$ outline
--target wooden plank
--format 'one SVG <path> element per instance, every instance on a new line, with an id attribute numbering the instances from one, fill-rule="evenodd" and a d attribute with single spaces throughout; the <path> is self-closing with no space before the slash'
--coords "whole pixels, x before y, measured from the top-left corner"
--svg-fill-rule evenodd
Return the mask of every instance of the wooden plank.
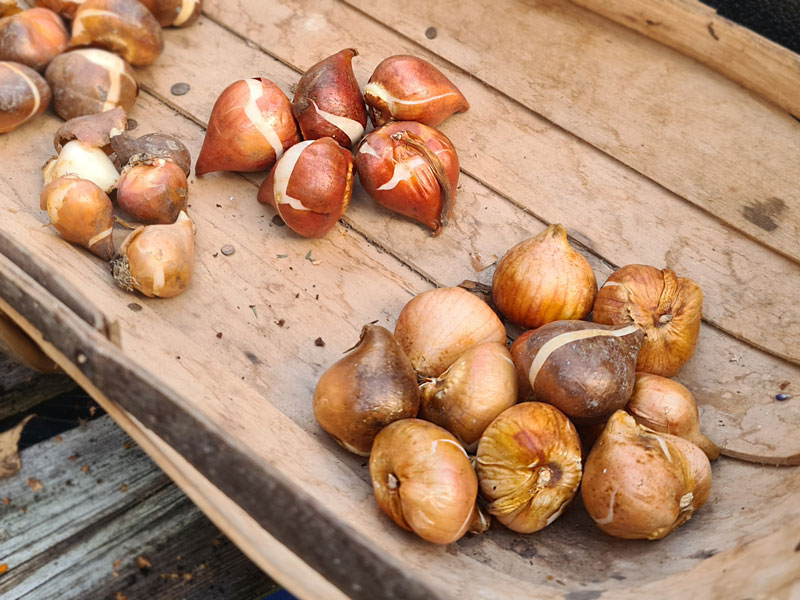
<path id="1" fill-rule="evenodd" d="M 796 173 L 800 157 L 800 124 L 785 112 L 686 56 L 563 0 L 502 0 L 483 10 L 462 10 L 459 0 L 436 2 L 416 0 L 401 4 L 343 0 L 389 27 L 427 48 L 572 133 L 647 176 L 745 234 L 796 261 L 800 259 L 800 210 Z M 429 40 L 425 34 L 429 27 L 436 28 L 436 37 Z M 500 40 L 508 52 L 496 51 Z M 226 2 L 211 2 L 215 10 Z"/>
<path id="2" fill-rule="evenodd" d="M 256 3 L 209 1 L 205 6 L 209 15 L 299 72 L 342 48 L 356 45 L 361 55 L 353 65 L 359 81 L 363 86 L 380 60 L 395 53 L 413 53 L 438 64 L 469 98 L 471 111 L 449 118 L 441 128 L 455 143 L 464 172 L 494 190 L 518 207 L 547 223 L 562 222 L 575 238 L 614 266 L 637 263 L 667 266 L 697 281 L 705 291 L 704 315 L 715 325 L 761 349 L 800 363 L 800 308 L 791 299 L 800 293 L 800 266 L 723 225 L 718 220 L 530 112 L 511 99 L 486 87 L 471 74 L 454 68 L 415 43 L 337 1 L 282 0 L 274 2 L 267 16 Z M 142 76 L 146 86 L 200 121 L 206 121 L 219 91 L 236 76 L 252 76 L 253 64 L 289 91 L 298 76 L 252 48 L 238 49 L 212 28 L 209 36 L 227 68 L 207 70 L 203 54 L 189 32 L 176 32 L 164 55 L 172 57 L 149 68 Z M 521 217 L 509 217 L 501 202 L 471 201 L 488 197 L 484 189 L 478 196 L 464 184 L 456 198 L 455 225 L 448 238 L 463 247 L 463 251 L 419 252 L 432 244 L 413 228 L 385 224 L 384 211 L 369 236 L 383 245 L 406 250 L 403 258 L 429 274 L 433 268 L 419 264 L 423 257 L 438 264 L 436 268 L 470 273 L 469 253 L 479 250 L 483 257 L 502 254 L 512 243 L 526 236 L 516 226 Z M 172 83 L 190 78 L 195 91 L 177 98 L 167 92 Z M 544 227 L 527 221 L 518 223 L 531 234 Z M 362 206 L 356 195 L 352 209 Z M 485 282 L 491 271 L 481 274 Z"/>
<path id="3" fill-rule="evenodd" d="M 107 415 L 62 435 L 61 440 L 47 440 L 22 452 L 23 468 L 17 475 L 0 483 L 0 495 L 11 502 L 0 513 L 0 532 L 4 537 L 0 550 L 0 563 L 8 564 L 9 570 L 0 580 L 0 592 L 20 599 L 46 598 L 77 599 L 114 597 L 176 599 L 193 595 L 248 600 L 272 592 L 276 586 L 239 552 L 203 515 Z M 35 490 L 29 484 L 33 477 L 42 487 Z M 136 564 L 141 555 L 148 563 Z"/>
<path id="4" fill-rule="evenodd" d="M 782 383 L 800 381 L 800 368 L 771 358 L 711 327 L 705 327 L 695 356 L 682 371 L 681 380 L 694 391 L 703 406 L 703 426 L 713 440 L 735 452 L 768 456 L 794 456 L 800 452 L 800 444 L 791 433 L 800 422 L 800 409 L 774 401 Z M 542 230 L 544 224 L 465 174 L 460 184 L 456 202 L 459 214 L 439 238 L 431 239 L 426 231 L 411 223 L 392 217 L 366 197 L 360 185 L 355 185 L 353 202 L 344 220 L 368 239 L 372 240 L 438 285 L 453 285 L 469 277 L 490 284 L 493 268 L 476 273 L 470 255 L 476 253 L 486 260 L 493 255 L 499 256 L 512 244 Z M 143 79 L 144 86 L 202 124 L 209 112 L 218 92 L 233 79 L 250 75 L 251 65 L 256 64 L 288 92 L 297 78 L 296 73 L 208 20 L 200 19 L 205 34 L 202 41 L 186 30 L 171 31 L 163 62 L 148 69 Z M 206 38 L 214 40 L 220 68 L 207 72 L 201 48 Z M 601 282 L 611 273 L 610 265 L 594 253 L 584 251 Z M 175 98 L 168 91 L 178 81 L 190 81 L 192 92 Z M 735 288 L 764 296 L 770 295 L 766 290 L 736 282 Z M 733 316 L 734 307 L 707 295 L 706 306 L 722 306 Z M 722 280 L 730 281 L 730 271 L 719 264 L 710 269 Z M 756 414 L 764 427 L 756 428 L 741 423 L 751 423 Z M 246 177 L 258 185 L 264 174 L 251 174 Z M 774 255 L 752 243 L 746 242 L 752 248 Z M 778 261 L 794 266 L 783 258 L 776 257 Z M 682 230 L 676 223 L 674 228 L 680 236 Z M 789 304 L 789 298 L 773 300 Z M 217 176 L 211 175 L 200 181 L 212 180 Z M 726 369 L 719 369 L 720 362 L 726 363 Z M 765 314 L 759 309 L 759 319 Z"/>
<path id="5" fill-rule="evenodd" d="M 796 117 L 800 117 L 800 95 L 796 92 L 800 86 L 800 61 L 795 53 L 719 15 L 710 6 L 694 0 L 571 0 L 579 5 L 649 37 L 707 65 L 744 87 L 769 100 Z"/>
<path id="6" fill-rule="evenodd" d="M 10 360 L 0 353 L 0 420 L 27 410 L 42 402 L 75 388 L 75 384 L 68 376 L 61 374 L 41 374 Z"/>

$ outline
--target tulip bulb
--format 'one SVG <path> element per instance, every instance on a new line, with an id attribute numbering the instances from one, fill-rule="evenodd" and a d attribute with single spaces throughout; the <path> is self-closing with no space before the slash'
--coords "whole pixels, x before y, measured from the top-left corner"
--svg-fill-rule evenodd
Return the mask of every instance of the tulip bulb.
<path id="1" fill-rule="evenodd" d="M 191 164 L 191 156 L 189 151 L 183 143 L 175 137 L 161 133 L 153 133 L 144 135 L 136 139 L 126 133 L 120 134 L 111 138 L 111 145 L 113 152 L 113 159 L 118 168 L 122 169 L 129 164 L 151 161 L 158 159 L 163 159 L 178 165 L 186 176 L 190 174 Z"/>
<path id="2" fill-rule="evenodd" d="M 0 18 L 10 16 L 22 12 L 22 9 L 17 5 L 16 0 L 0 0 Z"/>
<path id="3" fill-rule="evenodd" d="M 119 286 L 128 291 L 137 290 L 146 296 L 167 298 L 176 296 L 186 290 L 191 282 L 194 264 L 194 225 L 185 212 L 181 212 L 174 224 L 142 226 L 131 232 L 123 243 L 112 262 L 112 275 Z"/>
<path id="4" fill-rule="evenodd" d="M 451 434 L 437 425 L 417 419 L 403 419 L 387 426 L 376 437 L 370 457 L 370 473 L 376 498 L 381 509 L 398 525 L 433 543 L 448 544 L 457 541 L 469 530 L 473 523 L 478 484 L 476 476 L 466 452 Z"/>
<path id="5" fill-rule="evenodd" d="M 51 91 L 47 83 L 36 71 L 22 64 L 13 62 L 0 62 L 0 134 L 9 132 L 39 115 L 45 111 L 51 100 Z"/>
<path id="6" fill-rule="evenodd" d="M 127 129 L 127 115 L 122 107 L 117 107 L 109 111 L 73 118 L 62 125 L 58 130 L 54 138 L 54 147 L 59 153 L 67 143 L 73 140 L 77 140 L 88 146 L 101 149 L 109 156 L 112 152 L 110 141 L 111 137 L 119 135 Z"/>
<path id="7" fill-rule="evenodd" d="M 81 116 L 107 111 L 121 105 L 127 113 L 134 107 L 138 93 L 138 86 L 132 69 L 123 59 L 105 50 L 91 48 L 74 50 L 55 57 L 46 69 L 45 76 L 53 91 L 54 109 L 59 116 L 66 120 Z"/>
<path id="8" fill-rule="evenodd" d="M 303 138 L 308 140 L 331 137 L 343 147 L 349 149 L 355 146 L 364 134 L 367 116 L 361 92 L 352 69 L 352 57 L 359 55 L 355 49 L 348 48 L 317 63 L 307 70 L 298 82 L 292 105 L 294 115 L 298 122 Z"/>
<path id="9" fill-rule="evenodd" d="M 333 436 L 338 443 L 351 452 L 368 457 L 376 435 L 385 427 L 395 421 L 416 416 L 419 408 L 419 393 L 415 374 L 404 352 L 390 332 L 381 326 L 365 325 L 358 343 L 349 354 L 327 369 L 318 382 L 313 395 L 313 408 L 315 417 L 323 429 Z"/>
<path id="10" fill-rule="evenodd" d="M 641 372 L 636 374 L 634 390 L 625 410 L 640 424 L 660 433 L 668 433 L 685 439 L 699 447 L 712 462 L 720 456 L 720 449 L 710 440 L 700 432 L 698 407 L 693 395 L 686 387 L 675 381 L 656 375 Z"/>
<path id="11" fill-rule="evenodd" d="M 333 228 L 349 206 L 353 182 L 353 167 L 352 154 L 337 144 L 333 139 L 328 137 L 298 143 L 294 145 L 280 158 L 259 190 L 258 197 L 259 202 L 271 205 L 290 228 L 297 233 L 308 238 L 322 237 Z"/>
<path id="12" fill-rule="evenodd" d="M 102 149 L 90 146 L 78 140 L 74 140 L 65 144 L 58 156 L 50 159 L 43 168 L 43 177 L 45 186 L 57 178 L 67 175 L 73 175 L 83 179 L 91 181 L 107 193 L 111 192 L 115 187 L 119 178 L 119 174 L 110 158 L 104 153 Z"/>
<path id="13" fill-rule="evenodd" d="M 670 269 L 659 270 L 653 267 L 642 265 L 628 265 L 614 272 L 599 291 L 594 306 L 593 318 L 595 322 L 607 324 L 621 324 L 634 323 L 643 329 L 646 335 L 637 363 L 637 370 L 667 377 L 675 376 L 682 366 L 693 354 L 697 341 L 701 324 L 703 295 L 700 287 L 691 279 L 679 277 Z"/>
<path id="14" fill-rule="evenodd" d="M 109 198 L 104 191 L 92 182 L 74 177 L 59 177 L 46 184 L 40 196 L 40 208 L 47 211 L 53 226 L 65 240 L 83 246 L 104 260 L 110 260 L 114 254 L 112 235 L 114 222 L 113 207 Z"/>
<path id="15" fill-rule="evenodd" d="M 516 338 L 510 348 L 510 353 L 516 369 L 519 394 L 519 401 L 529 401 L 534 400 L 533 390 L 530 383 L 529 377 L 529 373 L 534 354 L 527 346 L 528 341 L 536 330 L 530 330 L 523 333 Z"/>
<path id="16" fill-rule="evenodd" d="M 482 343 L 470 348 L 449 367 L 440 377 L 429 380 L 420 386 L 422 396 L 419 417 L 443 427 L 453 434 L 469 449 L 473 448 L 488 425 L 502 412 L 517 402 L 517 390 L 516 371 L 509 352 L 503 344 L 491 341 Z"/>
<path id="17" fill-rule="evenodd" d="M 389 121 L 416 121 L 431 127 L 435 127 L 455 112 L 464 112 L 469 109 L 469 103 L 455 85 L 440 71 L 427 61 L 416 57 L 404 55 L 396 55 L 386 59 L 377 66 L 364 90 L 364 94 L 372 122 L 377 127 Z"/>
<path id="18" fill-rule="evenodd" d="M 63 23 L 57 14 L 45 8 L 32 8 L 0 20 L 0 60 L 18 62 L 38 71 L 42 71 L 54 57 L 66 50 L 69 40 L 69 36 Z"/>
<path id="19" fill-rule="evenodd" d="M 204 141 L 196 166 L 197 176 L 216 171 L 240 171 L 247 172 L 264 170 L 272 167 L 288 148 L 301 141 L 297 127 L 293 117 L 289 100 L 276 84 L 265 78 L 253 78 L 234 82 L 223 91 L 213 107 Z"/>
<path id="20" fill-rule="evenodd" d="M 537 402 L 526 402 L 512 407 L 500 414 L 488 427 L 479 441 L 476 463 L 481 495 L 489 502 L 486 510 L 508 528 L 521 533 L 529 533 L 540 530 L 551 523 L 561 515 L 576 493 L 581 479 L 581 446 L 575 426 L 558 409 L 550 405 Z"/>
<path id="21" fill-rule="evenodd" d="M 608 326 L 580 321 L 569 320 L 550 323 L 539 328 L 529 337 L 521 354 L 526 365 L 530 360 L 528 377 L 536 399 L 553 404 L 569 416 L 583 423 L 599 421 L 626 405 L 633 391 L 636 357 L 644 335 L 636 326 Z"/>
<path id="22" fill-rule="evenodd" d="M 173 224 L 180 213 L 187 210 L 188 184 L 185 174 L 178 165 L 163 159 L 155 159 L 150 161 L 132 164 L 125 168 L 118 184 L 117 199 L 118 206 L 136 221 L 147 224 Z"/>
<path id="23" fill-rule="evenodd" d="M 186 27 L 196 22 L 200 15 L 202 10 L 202 0 L 141 0 L 151 13 L 155 16 L 161 27 Z"/>
<path id="24" fill-rule="evenodd" d="M 68 20 L 72 20 L 77 9 L 86 0 L 34 0 L 33 2 L 34 6 L 48 9 L 54 12 L 63 18 Z"/>
<path id="25" fill-rule="evenodd" d="M 472 346 L 489 341 L 505 344 L 506 334 L 503 324 L 487 304 L 474 295 L 461 288 L 455 287 L 428 290 L 409 301 L 402 310 L 398 318 L 395 330 L 395 336 L 417 373 L 424 377 L 438 377 L 465 352 Z"/>
<path id="26" fill-rule="evenodd" d="M 610 418 L 603 432 L 592 449 L 586 462 L 581 492 L 584 504 L 589 514 L 601 529 L 611 535 L 627 539 L 661 539 L 687 521 L 708 499 L 711 483 L 710 462 L 700 449 L 684 439 L 667 434 L 658 434 L 637 424 L 633 418 L 623 411 L 617 411 Z"/>
<path id="27" fill-rule="evenodd" d="M 492 285 L 493 299 L 498 310 L 512 321 L 527 328 L 535 328 L 553 321 L 584 318 L 591 312 L 597 289 L 595 275 L 587 259 L 574 250 L 568 242 L 566 228 L 556 224 L 550 226 L 538 235 L 516 245 L 503 256 L 496 268 Z"/>
<path id="28" fill-rule="evenodd" d="M 85 0 L 84 4 L 77 8 L 72 23 L 72 36 L 70 47 L 87 46 L 101 47 L 116 53 L 133 66 L 143 66 L 153 63 L 163 50 L 164 43 L 161 28 L 152 14 L 137 0 Z"/>
<path id="29" fill-rule="evenodd" d="M 441 132 L 416 122 L 392 122 L 369 133 L 358 146 L 355 158 L 355 165 L 365 191 L 377 202 L 388 209 L 421 223 L 433 231 L 434 236 L 439 234 L 451 215 L 459 173 L 458 157 L 451 141 Z"/>

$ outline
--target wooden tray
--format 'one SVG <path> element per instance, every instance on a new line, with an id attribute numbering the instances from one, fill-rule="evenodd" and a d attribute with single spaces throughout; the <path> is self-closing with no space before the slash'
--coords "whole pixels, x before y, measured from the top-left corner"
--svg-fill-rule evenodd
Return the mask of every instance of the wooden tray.
<path id="1" fill-rule="evenodd" d="M 722 458 L 715 466 L 710 502 L 685 526 L 661 542 L 627 542 L 599 532 L 578 503 L 544 531 L 525 537 L 496 526 L 487 534 L 441 548 L 424 542 L 391 524 L 374 502 L 365 461 L 340 449 L 313 421 L 310 398 L 318 376 L 356 340 L 362 324 L 375 320 L 391 329 L 402 306 L 418 292 L 470 278 L 490 283 L 494 258 L 552 222 L 563 223 L 603 281 L 616 266 L 635 262 L 669 267 L 696 280 L 705 289 L 704 323 L 696 354 L 679 375 L 701 402 L 703 429 L 731 455 L 751 456 L 778 466 L 800 463 L 800 186 L 800 124 L 772 104 L 687 57 L 563 0 L 499 0 L 491 4 L 414 0 L 398 3 L 205 0 L 205 15 L 194 28 L 166 31 L 167 49 L 154 66 L 136 71 L 144 89 L 132 115 L 138 134 L 159 130 L 182 138 L 197 157 L 212 104 L 223 87 L 240 77 L 269 76 L 290 95 L 301 71 L 345 46 L 359 48 L 354 70 L 362 86 L 379 60 L 396 53 L 413 53 L 435 62 L 460 86 L 473 107 L 441 126 L 458 148 L 462 169 L 453 221 L 439 238 L 375 206 L 358 186 L 343 223 L 322 240 L 307 241 L 272 223 L 273 213 L 254 200 L 262 175 L 213 174 L 190 182 L 190 212 L 198 227 L 196 277 L 188 293 L 166 302 L 130 295 L 112 285 L 107 264 L 59 239 L 38 207 L 40 167 L 50 155 L 59 120 L 50 113 L 0 139 L 0 307 L 98 400 L 217 524 L 263 568 L 302 598 L 588 598 L 790 596 L 800 573 L 800 471 L 792 467 L 759 465 Z M 179 81 L 191 84 L 189 93 L 177 97 L 169 91 Z M 231 257 L 219 252 L 226 243 L 236 247 Z M 785 403 L 774 400 L 780 392 L 796 396 Z"/>

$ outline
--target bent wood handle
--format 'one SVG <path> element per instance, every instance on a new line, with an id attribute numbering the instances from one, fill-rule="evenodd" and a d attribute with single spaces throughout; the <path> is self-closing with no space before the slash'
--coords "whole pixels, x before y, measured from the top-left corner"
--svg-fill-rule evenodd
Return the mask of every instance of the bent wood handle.
<path id="1" fill-rule="evenodd" d="M 570 0 L 574 3 L 641 33 L 707 65 L 737 83 L 769 100 L 796 117 L 800 117 L 800 55 L 718 15 L 713 9 L 695 0 Z"/>

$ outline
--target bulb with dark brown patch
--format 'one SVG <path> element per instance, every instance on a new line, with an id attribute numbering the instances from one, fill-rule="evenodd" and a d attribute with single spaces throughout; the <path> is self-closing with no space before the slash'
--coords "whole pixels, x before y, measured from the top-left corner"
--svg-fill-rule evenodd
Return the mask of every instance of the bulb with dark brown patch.
<path id="1" fill-rule="evenodd" d="M 162 27 L 186 27 L 196 22 L 200 15 L 202 10 L 202 0 L 140 0 L 153 14 Z"/>
<path id="2" fill-rule="evenodd" d="M 259 190 L 258 197 L 259 202 L 271 205 L 290 228 L 304 237 L 313 238 L 321 237 L 333 228 L 349 206 L 353 182 L 353 167 L 352 154 L 340 146 L 330 137 L 296 143 L 280 158 Z"/>
<path id="3" fill-rule="evenodd" d="M 149 161 L 163 159 L 177 164 L 188 178 L 191 167 L 191 156 L 187 147 L 179 140 L 173 136 L 161 133 L 151 133 L 135 138 L 126 133 L 123 133 L 112 137 L 110 141 L 113 152 L 112 158 L 116 166 L 121 170 L 130 163 Z"/>
<path id="4" fill-rule="evenodd" d="M 217 171 L 235 171 L 248 172 L 265 170 L 273 166 L 286 150 L 301 140 L 292 112 L 289 100 L 276 84 L 265 78 L 251 78 L 237 81 L 227 87 L 220 96 L 213 107 L 204 141 L 195 169 L 198 176 Z"/>
<path id="5" fill-rule="evenodd" d="M 72 24 L 72 36 L 70 47 L 89 46 L 104 48 L 120 55 L 125 61 L 135 66 L 143 66 L 153 63 L 163 50 L 164 43 L 161 28 L 153 15 L 137 0 L 87 0 L 76 10 Z"/>
<path id="6" fill-rule="evenodd" d="M 85 115 L 108 111 L 120 106 L 128 113 L 134 107 L 138 93 L 138 86 L 132 69 L 123 59 L 110 52 L 94 48 L 74 50 L 60 55 L 52 60 L 44 75 L 52 89 L 54 109 L 59 116 L 66 120 Z"/>
<path id="7" fill-rule="evenodd" d="M 645 334 L 636 326 L 609 326 L 573 320 L 552 322 L 535 330 L 524 345 L 524 351 L 515 357 L 515 361 L 530 361 L 528 376 L 536 399 L 556 406 L 570 417 L 581 423 L 596 422 L 625 406 L 633 392 L 637 354 Z"/>
<path id="8" fill-rule="evenodd" d="M 47 210 L 53 226 L 65 240 L 83 246 L 104 260 L 110 260 L 114 254 L 112 235 L 114 220 L 113 207 L 107 195 L 92 182 L 74 177 L 59 177 L 44 187 L 40 197 L 41 210 Z"/>
<path id="9" fill-rule="evenodd" d="M 0 133 L 6 133 L 33 119 L 45 111 L 51 100 L 51 91 L 47 83 L 36 71 L 22 64 L 8 61 L 0 63 Z"/>
<path id="10" fill-rule="evenodd" d="M 396 421 L 416 416 L 419 408 L 419 394 L 416 375 L 403 350 L 388 330 L 376 325 L 365 325 L 358 343 L 350 353 L 327 369 L 319 379 L 313 395 L 313 408 L 315 417 L 323 429 L 333 436 L 338 443 L 348 450 L 357 454 L 368 456 L 376 435 L 386 426 Z"/>
<path id="11" fill-rule="evenodd" d="M 352 69 L 352 58 L 358 54 L 355 49 L 348 48 L 317 63 L 307 70 L 298 82 L 292 105 L 293 111 L 305 140 L 331 137 L 343 147 L 349 149 L 355 146 L 364 134 L 367 116 L 361 92 Z"/>
<path id="12" fill-rule="evenodd" d="M 187 177 L 179 166 L 161 158 L 130 164 L 124 169 L 117 185 L 117 205 L 136 221 L 145 224 L 169 224 L 174 223 L 181 211 L 187 211 L 188 187 Z"/>
<path id="13" fill-rule="evenodd" d="M 455 112 L 463 112 L 469 109 L 469 104 L 464 96 L 452 82 L 440 71 L 427 61 L 413 56 L 397 55 L 386 59 L 377 66 L 364 90 L 365 98 L 373 124 L 378 127 L 391 120 L 400 121 L 416 121 L 434 128 Z"/>
<path id="14" fill-rule="evenodd" d="M 405 121 L 390 123 L 372 131 L 359 144 L 355 157 L 355 165 L 364 189 L 374 200 L 388 209 L 415 220 L 432 230 L 434 236 L 440 234 L 451 215 L 459 173 L 458 157 L 452 142 L 441 132 L 417 122 Z"/>
<path id="15" fill-rule="evenodd" d="M 33 8 L 0 20 L 0 60 L 17 62 L 28 66 L 38 71 L 43 71 L 53 58 L 66 50 L 69 40 L 69 36 L 63 23 L 56 13 L 44 8 Z"/>

